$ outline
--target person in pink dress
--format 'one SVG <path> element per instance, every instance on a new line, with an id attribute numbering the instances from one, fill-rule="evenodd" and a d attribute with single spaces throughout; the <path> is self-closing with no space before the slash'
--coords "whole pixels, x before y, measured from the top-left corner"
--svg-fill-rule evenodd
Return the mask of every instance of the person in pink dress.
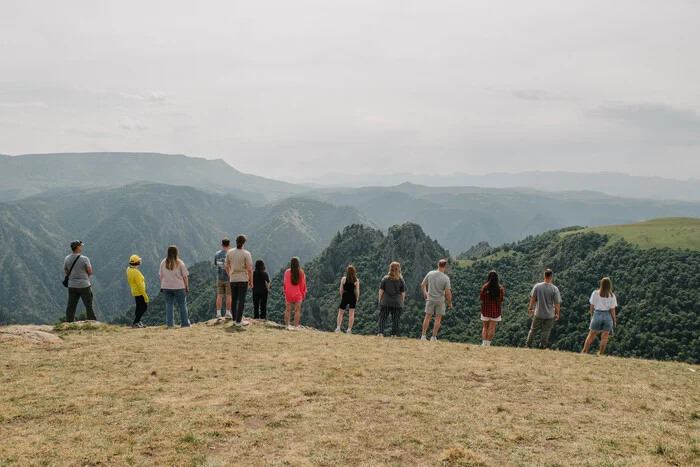
<path id="1" fill-rule="evenodd" d="M 290 263 L 290 267 L 285 271 L 284 280 L 284 291 L 286 308 L 285 309 L 285 322 L 288 330 L 294 330 L 298 328 L 301 315 L 301 304 L 306 294 L 306 280 L 304 272 L 300 266 L 300 261 L 298 257 L 293 257 Z M 294 326 L 290 326 L 291 309 L 294 304 Z"/>

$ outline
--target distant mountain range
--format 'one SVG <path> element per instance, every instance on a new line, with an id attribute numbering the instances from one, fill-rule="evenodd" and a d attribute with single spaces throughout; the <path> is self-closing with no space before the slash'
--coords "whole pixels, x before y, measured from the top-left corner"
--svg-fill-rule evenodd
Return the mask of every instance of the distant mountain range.
<path id="1" fill-rule="evenodd" d="M 191 186 L 211 192 L 232 194 L 239 198 L 260 204 L 282 199 L 309 190 L 304 187 L 239 172 L 221 159 L 213 160 L 185 156 L 153 153 L 65 153 L 12 156 L 0 155 L 0 201 L 11 201 L 38 194 L 50 195 L 89 188 L 102 188 L 110 186 L 121 186 L 140 181 L 173 185 Z"/>
<path id="2" fill-rule="evenodd" d="M 637 176 L 614 172 L 592 173 L 529 171 L 520 173 L 509 173 L 501 172 L 482 175 L 472 175 L 460 172 L 448 175 L 401 173 L 387 174 L 357 174 L 335 173 L 306 181 L 308 186 L 318 188 L 333 186 L 355 187 L 362 186 L 380 186 L 387 187 L 408 183 L 441 187 L 466 186 L 490 188 L 529 188 L 549 192 L 580 191 L 593 191 L 615 196 L 637 198 L 700 201 L 700 180 L 692 179 L 678 180 L 659 177 Z M 333 180 L 334 184 L 329 184 L 327 180 Z"/>
<path id="3" fill-rule="evenodd" d="M 249 248 L 255 257 L 263 257 L 272 273 L 286 264 L 293 254 L 306 262 L 318 255 L 336 233 L 352 223 L 382 229 L 411 222 L 455 256 L 484 241 L 494 246 L 515 242 L 530 235 L 573 225 L 586 226 L 617 225 L 664 217 L 700 217 L 700 203 L 614 197 L 591 191 L 545 192 L 527 188 L 431 187 L 407 183 L 391 187 L 341 188 L 314 189 L 240 173 L 222 161 L 159 154 L 129 153 L 99 153 L 16 156 L 0 156 L 0 189 L 7 201 L 0 201 L 0 241 L 4 247 L 0 257 L 0 304 L 27 321 L 53 321 L 62 314 L 65 293 L 60 285 L 62 260 L 72 239 L 78 238 L 86 242 L 85 252 L 94 263 L 98 307 L 107 319 L 131 303 L 123 276 L 127 257 L 135 252 L 144 258 L 143 270 L 151 287 L 156 287 L 156 269 L 168 245 L 177 244 L 187 264 L 210 260 L 222 237 L 245 233 L 250 239 Z"/>
<path id="4" fill-rule="evenodd" d="M 613 197 L 594 192 L 573 192 L 551 193 L 527 189 L 505 189 L 466 187 L 429 187 L 406 183 L 395 187 L 339 188 L 318 189 L 307 193 L 303 196 L 343 206 L 351 206 L 366 215 L 371 222 L 383 228 L 407 222 L 420 224 L 425 232 L 455 255 L 484 240 L 494 245 L 514 242 L 527 236 L 572 225 L 594 226 L 631 223 L 659 217 L 700 217 L 700 203 L 673 201 L 658 201 Z"/>
<path id="5" fill-rule="evenodd" d="M 684 182 L 632 177 L 616 174 L 531 173 L 518 175 L 496 174 L 482 178 L 455 174 L 466 182 L 502 183 L 506 180 L 528 180 L 541 189 L 523 188 L 487 188 L 471 186 L 431 187 L 410 183 L 387 187 L 341 188 L 312 188 L 241 173 L 222 161 L 183 156 L 145 153 L 86 153 L 13 156 L 0 156 L 0 201 L 35 196 L 55 198 L 84 190 L 93 190 L 139 182 L 189 186 L 201 191 L 228 195 L 237 209 L 243 209 L 242 201 L 259 206 L 283 200 L 314 200 L 338 206 L 355 208 L 363 216 L 363 220 L 385 229 L 392 225 L 413 222 L 422 226 L 425 232 L 456 255 L 483 241 L 496 245 L 517 241 L 527 236 L 571 225 L 594 226 L 631 223 L 661 217 L 700 217 L 700 202 L 615 197 L 594 191 L 571 191 L 575 186 L 586 185 L 588 180 L 604 181 L 607 187 L 623 186 L 625 180 L 644 180 L 637 193 L 655 186 L 681 186 Z M 285 220 L 282 224 L 267 218 L 255 224 L 270 244 L 286 241 L 285 225 L 301 233 L 301 244 L 306 244 L 303 221 L 291 211 L 283 209 L 292 203 L 270 207 L 270 212 Z M 342 223 L 343 211 L 331 212 L 327 204 L 316 204 L 326 217 L 335 217 L 329 227 L 349 225 L 351 218 Z M 270 250 L 274 262 L 283 262 L 283 257 Z M 556 187 L 568 190 L 559 192 L 545 191 Z M 334 232 L 324 231 L 322 238 L 328 238 Z M 324 223 L 316 223 L 317 228 L 325 228 Z M 220 221 L 209 221 L 216 226 Z"/>
<path id="6" fill-rule="evenodd" d="M 214 160 L 187 156 L 155 153 L 95 152 L 91 153 L 69 153 L 33 154 L 14 156 L 0 155 L 0 202 L 15 200 L 41 193 L 48 194 L 93 187 L 120 186 L 139 181 L 187 186 L 218 193 L 229 193 L 258 204 L 262 204 L 307 192 L 319 188 L 391 187 L 407 183 L 441 188 L 460 187 L 526 189 L 548 192 L 598 192 L 613 196 L 663 200 L 700 201 L 700 179 L 675 180 L 658 177 L 633 176 L 628 174 L 611 172 L 595 173 L 554 172 L 534 171 L 515 173 L 500 172 L 483 175 L 472 175 L 460 172 L 448 175 L 400 173 L 388 174 L 355 174 L 339 173 L 326 175 L 295 184 L 242 173 L 221 159 Z"/>

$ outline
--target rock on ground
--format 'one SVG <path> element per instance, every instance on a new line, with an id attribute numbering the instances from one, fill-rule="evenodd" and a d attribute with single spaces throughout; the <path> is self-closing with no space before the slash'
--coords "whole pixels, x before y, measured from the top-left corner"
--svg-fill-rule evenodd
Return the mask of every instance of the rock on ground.
<path id="1" fill-rule="evenodd" d="M 61 344 L 64 341 L 56 335 L 51 333 L 53 327 L 46 325 L 25 325 L 23 326 L 14 326 L 0 327 L 0 340 L 11 339 L 22 339 L 30 342 L 39 343 Z"/>

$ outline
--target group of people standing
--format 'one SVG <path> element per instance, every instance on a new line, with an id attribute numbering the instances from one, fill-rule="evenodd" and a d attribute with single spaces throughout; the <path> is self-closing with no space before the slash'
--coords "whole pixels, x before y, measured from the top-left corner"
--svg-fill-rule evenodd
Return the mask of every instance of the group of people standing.
<path id="1" fill-rule="evenodd" d="M 221 248 L 214 256 L 213 266 L 217 269 L 216 319 L 232 319 L 236 327 L 250 324 L 243 316 L 247 291 L 252 288 L 254 319 L 266 319 L 268 295 L 271 282 L 262 259 L 258 259 L 253 266 L 252 256 L 244 247 L 247 241 L 246 235 L 238 235 L 233 249 L 228 238 L 222 239 Z M 534 286 L 530 294 L 529 315 L 533 320 L 524 346 L 530 349 L 539 333 L 539 348 L 546 348 L 555 321 L 559 321 L 562 301 L 560 291 L 553 283 L 553 271 L 548 269 L 544 271 L 544 280 Z M 179 250 L 172 244 L 159 266 L 160 291 L 164 296 L 167 327 L 174 327 L 174 308 L 176 303 L 179 309 L 181 327 L 190 327 L 186 296 L 189 292 L 188 271 L 183 261 L 178 258 Z M 438 262 L 437 269 L 429 272 L 421 283 L 425 304 L 425 317 L 423 321 L 421 340 L 426 340 L 431 321 L 435 317 L 430 341 L 436 342 L 442 318 L 453 305 L 450 279 L 446 272 L 449 263 L 443 259 Z M 92 266 L 89 259 L 82 254 L 83 242 L 76 240 L 71 243 L 72 252 L 64 261 L 68 298 L 66 321 L 73 322 L 78 301 L 82 298 L 89 320 L 96 320 L 90 281 Z M 613 293 L 611 279 L 606 277 L 589 298 L 591 321 L 582 352 L 586 353 L 598 334 L 602 333 L 599 354 L 604 353 L 610 334 L 616 326 L 617 299 Z M 379 311 L 378 336 L 384 337 L 387 318 L 392 317 L 391 336 L 398 337 L 400 319 L 406 301 L 406 284 L 402 276 L 400 262 L 391 262 L 388 273 L 380 282 L 378 297 Z M 496 271 L 491 271 L 480 292 L 482 329 L 482 345 L 489 346 L 493 340 L 497 323 L 501 321 L 505 292 Z M 306 278 L 298 257 L 293 257 L 284 273 L 285 325 L 288 330 L 298 329 L 301 316 L 301 305 L 307 294 Z M 340 301 L 335 332 L 340 332 L 345 311 L 349 308 L 347 334 L 351 334 L 360 293 L 360 284 L 356 268 L 349 264 L 340 282 Z M 136 306 L 133 327 L 144 327 L 141 320 L 147 310 L 149 300 L 143 275 L 138 270 L 142 259 L 137 255 L 131 255 L 126 275 Z M 294 313 L 293 326 L 291 322 L 292 309 Z M 225 315 L 223 308 L 224 297 L 226 305 Z"/>
<path id="2" fill-rule="evenodd" d="M 222 249 L 215 254 L 214 261 L 214 266 L 217 270 L 217 294 L 216 305 L 217 311 L 216 318 L 233 319 L 236 326 L 245 326 L 249 323 L 243 316 L 248 289 L 252 289 L 253 307 L 253 319 L 266 319 L 269 290 L 272 284 L 263 259 L 256 259 L 254 268 L 251 253 L 243 248 L 248 240 L 244 234 L 236 237 L 236 249 L 230 249 L 230 241 L 227 237 L 223 239 L 221 245 Z M 284 285 L 285 295 L 288 299 L 285 314 L 286 325 L 290 328 L 290 313 L 293 305 L 295 309 L 294 326 L 298 326 L 300 318 L 300 305 L 306 293 L 306 285 L 305 276 L 300 266 L 299 258 L 295 257 L 291 261 L 290 267 L 285 273 Z M 226 311 L 223 315 L 222 306 L 225 297 Z"/>

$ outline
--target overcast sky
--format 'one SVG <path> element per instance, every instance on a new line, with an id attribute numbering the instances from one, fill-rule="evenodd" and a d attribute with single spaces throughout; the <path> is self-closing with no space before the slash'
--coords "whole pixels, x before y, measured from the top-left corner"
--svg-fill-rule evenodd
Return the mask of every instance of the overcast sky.
<path id="1" fill-rule="evenodd" d="M 700 0 L 398 1 L 365 0 L 145 1 L 0 0 L 0 153 L 115 151 L 154 151 L 224 159 L 239 170 L 272 177 L 300 180 L 338 171 L 353 172 L 477 173 L 530 170 L 613 171 L 678 178 L 700 177 Z"/>

